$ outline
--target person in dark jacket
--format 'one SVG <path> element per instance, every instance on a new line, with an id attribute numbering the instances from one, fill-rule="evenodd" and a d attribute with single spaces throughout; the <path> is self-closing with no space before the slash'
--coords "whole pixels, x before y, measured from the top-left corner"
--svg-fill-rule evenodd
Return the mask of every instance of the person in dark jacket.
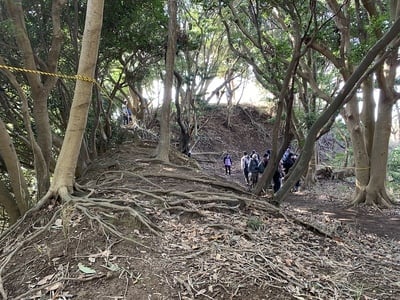
<path id="1" fill-rule="evenodd" d="M 275 194 L 281 187 L 282 183 L 282 181 L 281 180 L 283 172 L 282 168 L 282 164 L 283 163 L 279 162 L 278 166 L 273 176 L 273 189 Z M 271 153 L 266 153 L 265 155 L 264 153 L 263 159 L 259 164 L 258 169 L 260 173 L 263 173 L 269 161 L 269 154 Z"/>
<path id="2" fill-rule="evenodd" d="M 260 162 L 258 166 L 258 169 L 259 173 L 263 173 L 265 169 L 267 166 L 269 160 L 269 156 L 266 154 L 264 154 L 263 158 Z"/>
<path id="3" fill-rule="evenodd" d="M 282 162 L 283 168 L 285 174 L 288 174 L 289 170 L 294 164 L 296 159 L 296 155 L 293 153 L 289 153 L 287 156 L 282 158 Z"/>
<path id="4" fill-rule="evenodd" d="M 259 161 L 257 157 L 257 154 L 253 154 L 250 160 L 249 165 L 249 169 L 250 183 L 251 187 L 253 187 L 257 184 L 258 180 L 258 176 L 259 172 L 258 169 Z"/>
<path id="5" fill-rule="evenodd" d="M 298 156 L 294 153 L 290 153 L 286 158 L 287 159 L 282 159 L 283 170 L 286 177 L 288 175 L 289 171 L 294 164 L 295 164 L 297 157 Z M 297 181 L 293 189 L 294 191 L 298 191 L 298 190 L 300 186 L 300 181 Z"/>
<path id="6" fill-rule="evenodd" d="M 282 163 L 280 160 L 277 169 L 274 173 L 273 178 L 273 184 L 274 182 L 273 188 L 275 194 L 281 187 L 282 183 L 283 171 Z"/>

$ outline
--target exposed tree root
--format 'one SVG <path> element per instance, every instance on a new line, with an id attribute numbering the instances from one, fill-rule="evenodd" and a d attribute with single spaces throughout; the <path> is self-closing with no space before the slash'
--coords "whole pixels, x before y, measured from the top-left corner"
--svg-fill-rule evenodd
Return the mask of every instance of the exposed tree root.
<path id="1" fill-rule="evenodd" d="M 375 206 L 383 208 L 390 208 L 395 204 L 394 200 L 390 198 L 386 191 L 387 190 L 372 191 L 368 191 L 368 187 L 361 187 L 357 192 L 354 198 L 351 202 L 351 206 L 364 205 Z"/>
<path id="2" fill-rule="evenodd" d="M 150 172 L 150 169 L 140 173 L 122 170 L 112 170 L 104 172 L 95 180 L 83 185 L 76 185 L 76 194 L 72 194 L 65 188 L 59 188 L 56 202 L 54 193 L 48 193 L 30 213 L 37 212 L 46 206 L 58 208 L 49 222 L 38 230 L 28 234 L 26 232 L 11 245 L 4 249 L 10 249 L 8 253 L 4 254 L 0 266 L 0 293 L 3 298 L 7 299 L 1 276 L 10 260 L 25 244 L 44 232 L 52 225 L 57 217 L 61 216 L 65 236 L 69 236 L 69 230 L 73 215 L 77 210 L 91 222 L 95 222 L 101 228 L 122 240 L 131 242 L 144 248 L 149 248 L 123 232 L 115 223 L 123 218 L 132 219 L 151 233 L 155 235 L 162 235 L 162 230 L 147 217 L 156 211 L 155 217 L 164 218 L 170 211 L 176 211 L 184 213 L 195 214 L 204 219 L 208 227 L 226 229 L 249 240 L 253 240 L 253 236 L 249 232 L 245 222 L 229 224 L 222 223 L 218 216 L 221 211 L 232 211 L 263 212 L 277 214 L 292 224 L 297 223 L 309 230 L 325 237 L 335 238 L 334 234 L 328 232 L 319 226 L 283 213 L 280 209 L 269 203 L 264 199 L 256 197 L 232 183 L 208 177 L 200 173 L 187 173 L 185 168 L 180 168 L 183 172 L 175 173 L 167 168 L 174 168 L 176 172 L 176 166 L 164 165 L 160 168 L 156 167 L 154 172 Z M 185 181 L 185 191 L 179 190 L 179 185 L 181 181 Z M 13 227 L 12 232 L 23 222 L 22 220 Z M 32 290 L 18 297 L 22 298 L 30 294 Z M 235 214 L 229 214 L 227 218 L 235 218 Z M 149 212 L 148 216 L 138 211 Z M 200 184 L 205 190 L 199 189 Z M 63 281 L 70 280 L 63 277 Z M 178 186 L 177 190 L 171 187 Z M 0 241 L 5 241 L 5 236 Z"/>
<path id="3" fill-rule="evenodd" d="M 72 214 L 76 208 L 80 211 L 90 220 L 96 221 L 99 225 L 120 238 L 131 242 L 146 248 L 146 246 L 131 238 L 126 236 L 113 225 L 102 218 L 101 214 L 105 215 L 110 218 L 110 214 L 106 214 L 103 210 L 107 212 L 113 211 L 117 214 L 127 214 L 140 224 L 144 226 L 153 234 L 159 235 L 162 230 L 154 224 L 144 215 L 140 213 L 131 207 L 119 203 L 124 201 L 120 199 L 109 199 L 82 197 L 75 197 L 70 194 L 65 187 L 59 190 L 59 196 L 62 201 L 62 205 L 52 214 L 52 218 L 43 226 L 35 230 L 31 233 L 27 233 L 32 229 L 32 226 L 25 226 L 25 231 L 15 240 L 9 245 L 3 245 L 3 253 L 0 266 L 0 294 L 3 299 L 7 299 L 7 295 L 3 286 L 2 276 L 7 265 L 15 254 L 19 252 L 23 246 L 36 238 L 47 230 L 53 225 L 56 218 L 60 216 L 63 222 L 64 233 L 67 237 Z M 1 238 L 0 243 L 7 243 L 7 237 L 15 233 L 16 229 L 22 228 L 23 224 L 27 217 L 37 212 L 50 202 L 52 198 L 52 193 L 48 192 L 39 202 L 34 208 L 27 212 L 27 214 L 5 232 Z"/>
<path id="4" fill-rule="evenodd" d="M 100 177 L 106 176 L 107 174 L 116 175 L 119 181 L 126 177 L 134 177 L 142 180 L 156 189 L 152 190 L 133 189 L 122 187 L 117 190 L 129 193 L 131 197 L 135 194 L 139 194 L 144 195 L 156 200 L 165 207 L 162 211 L 180 211 L 184 213 L 193 213 L 203 217 L 207 217 L 206 210 L 236 210 L 247 207 L 248 208 L 252 207 L 257 210 L 264 210 L 271 213 L 276 213 L 284 218 L 287 222 L 300 224 L 310 230 L 323 236 L 332 238 L 333 236 L 316 225 L 305 222 L 294 217 L 283 214 L 279 208 L 266 201 L 258 199 L 232 183 L 220 181 L 214 179 L 204 178 L 199 174 L 201 176 L 189 176 L 186 174 L 178 174 L 170 172 L 164 170 L 162 174 L 158 172 L 137 174 L 138 173 L 123 171 L 111 171 L 103 173 Z M 147 178 L 154 178 L 159 177 L 189 181 L 200 183 L 211 186 L 231 190 L 236 193 L 219 192 L 211 191 L 180 191 L 172 189 L 167 190 Z M 115 185 L 115 178 L 109 178 L 96 187 L 87 187 L 98 190 L 96 192 L 107 191 L 117 192 Z M 241 228 L 234 231 L 240 232 Z M 125 176 L 117 176 L 121 174 Z"/>
<path id="5" fill-rule="evenodd" d="M 334 240 L 335 236 L 315 224 L 310 223 L 297 218 L 293 216 L 289 216 L 294 220 L 294 223 L 296 223 L 313 232 L 324 237 L 327 237 Z"/>
<path id="6" fill-rule="evenodd" d="M 206 217 L 206 214 L 198 209 L 192 209 L 184 207 L 185 206 L 173 205 L 175 206 L 165 208 L 162 210 L 160 211 L 173 211 L 177 210 L 182 211 L 186 213 L 191 213 L 199 215 L 201 217 Z"/>
<path id="7" fill-rule="evenodd" d="M 125 174 L 134 177 L 138 178 L 150 184 L 151 185 L 160 189 L 164 189 L 162 187 L 157 184 L 154 183 L 148 179 L 144 176 L 133 172 L 127 171 L 106 171 L 108 172 L 103 172 L 98 178 L 95 184 L 97 186 L 95 187 L 100 187 L 103 185 L 110 185 L 111 183 L 115 183 L 120 181 L 124 178 L 123 175 Z M 106 180 L 100 182 L 103 176 L 107 175 L 108 174 L 117 174 L 121 176 L 118 179 Z M 90 187 L 90 184 L 86 185 Z"/>
<path id="8" fill-rule="evenodd" d="M 8 298 L 3 286 L 3 282 L 2 278 L 5 268 L 15 254 L 17 254 L 20 249 L 26 244 L 30 242 L 43 233 L 48 230 L 50 226 L 54 223 L 55 219 L 59 216 L 61 209 L 57 209 L 54 213 L 51 219 L 47 223 L 46 225 L 37 230 L 32 233 L 26 235 L 22 234 L 14 241 L 12 246 L 10 245 L 3 248 L 3 254 L 1 259 L 0 268 L 0 293 L 4 300 L 8 299 Z M 3 243 L 6 236 L 1 237 L 0 243 Z M 13 227 L 13 231 L 18 227 Z"/>
<path id="9" fill-rule="evenodd" d="M 150 192 L 146 192 L 146 194 L 152 197 L 163 201 L 167 207 L 162 210 L 169 211 L 175 210 L 190 213 L 195 213 L 202 217 L 207 216 L 204 211 L 215 209 L 231 209 L 235 210 L 240 209 L 241 203 L 245 203 L 245 207 L 254 206 L 259 210 L 265 209 L 267 211 L 277 213 L 281 216 L 288 222 L 293 223 L 297 223 L 309 230 L 320 235 L 331 238 L 335 238 L 332 234 L 324 230 L 316 225 L 299 219 L 293 216 L 287 216 L 278 208 L 265 201 L 245 197 L 234 194 L 220 193 L 200 191 L 192 192 L 184 192 L 173 190 L 165 191 L 158 190 Z M 166 196 L 175 196 L 179 198 L 175 200 L 171 198 L 168 202 L 165 198 L 152 194 L 154 193 Z M 251 237 L 241 229 L 237 228 L 229 228 L 244 235 L 251 239 Z M 224 203 L 226 206 L 217 205 L 216 203 Z M 137 190 L 133 191 L 142 193 L 144 191 Z M 196 202 L 196 206 L 192 204 Z"/>
<path id="10" fill-rule="evenodd" d="M 88 217 L 90 216 L 87 214 L 89 206 L 97 209 L 101 209 L 103 208 L 108 211 L 112 210 L 117 212 L 119 211 L 126 212 L 132 217 L 143 225 L 151 232 L 157 235 L 162 231 L 159 227 L 154 224 L 145 216 L 139 213 L 131 207 L 127 206 L 118 205 L 113 203 L 112 204 L 113 200 L 101 199 L 81 199 L 77 198 L 72 200 L 77 206 L 80 210 L 84 210 Z M 101 222 L 102 225 L 106 225 L 105 222 Z M 90 218 L 92 219 L 93 214 Z"/>
<path id="11" fill-rule="evenodd" d="M 244 236 L 249 240 L 253 240 L 253 237 L 247 232 L 236 227 L 225 224 L 209 224 L 206 226 L 210 227 L 226 229 L 229 229 Z"/>
<path id="12" fill-rule="evenodd" d="M 204 178 L 195 177 L 191 178 L 188 176 L 172 173 L 169 174 L 166 172 L 162 174 L 161 173 L 155 174 L 143 174 L 143 176 L 152 177 L 165 177 L 177 179 L 182 180 L 186 180 L 200 183 L 207 184 L 211 186 L 224 188 L 239 192 L 243 194 L 250 194 L 243 189 L 239 187 L 235 184 L 233 184 L 229 182 L 218 181 L 214 179 Z"/>

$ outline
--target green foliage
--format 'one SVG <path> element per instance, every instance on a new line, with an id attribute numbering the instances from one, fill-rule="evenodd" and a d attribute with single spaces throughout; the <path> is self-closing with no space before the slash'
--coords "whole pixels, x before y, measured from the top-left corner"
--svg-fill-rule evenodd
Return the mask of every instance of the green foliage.
<path id="1" fill-rule="evenodd" d="M 196 100 L 197 113 L 199 117 L 200 116 L 206 114 L 213 111 L 215 108 L 214 106 L 209 104 L 208 102 L 204 101 L 204 99 L 200 98 Z"/>
<path id="2" fill-rule="evenodd" d="M 388 174 L 391 180 L 390 181 L 396 185 L 400 185 L 400 146 L 391 151 L 388 158 Z"/>
<path id="3" fill-rule="evenodd" d="M 342 168 L 345 166 L 351 166 L 353 161 L 353 149 L 351 146 L 347 146 L 349 142 L 350 138 L 349 133 L 346 128 L 346 125 L 341 121 L 336 121 L 332 127 L 329 133 L 327 134 L 319 140 L 321 159 L 323 162 L 335 168 Z"/>
<path id="4" fill-rule="evenodd" d="M 319 114 L 318 113 L 313 111 L 307 112 L 305 110 L 297 108 L 294 111 L 298 119 L 300 124 L 300 128 L 298 129 L 304 130 L 302 131 L 307 132 L 311 127 L 317 119 L 319 116 Z"/>
<path id="5" fill-rule="evenodd" d="M 340 168 L 344 166 L 346 160 L 347 154 L 343 152 L 333 152 L 332 155 L 328 155 L 329 159 L 329 165 Z M 351 147 L 350 149 L 348 149 L 349 160 L 352 160 L 353 155 L 353 151 Z"/>
<path id="6" fill-rule="evenodd" d="M 11 19 L 8 19 L 0 21 L 0 33 L 2 37 L 3 40 L 6 36 L 9 37 L 9 36 L 14 34 L 14 28 Z M 4 48 L 2 47 L 1 49 L 3 50 Z"/>
<path id="7" fill-rule="evenodd" d="M 259 218 L 256 217 L 252 217 L 247 220 L 247 227 L 248 227 L 253 230 L 258 230 L 262 227 L 263 223 L 262 222 Z"/>
<path id="8" fill-rule="evenodd" d="M 151 0 L 147 1 L 105 1 L 105 11 L 102 32 L 102 39 L 101 46 L 104 52 L 107 48 L 109 55 L 114 55 L 115 60 L 119 55 L 125 51 L 130 52 L 142 51 L 147 52 L 158 52 L 158 55 L 163 55 L 163 48 L 166 41 L 167 23 L 167 16 L 164 9 L 164 1 L 158 0 Z"/>

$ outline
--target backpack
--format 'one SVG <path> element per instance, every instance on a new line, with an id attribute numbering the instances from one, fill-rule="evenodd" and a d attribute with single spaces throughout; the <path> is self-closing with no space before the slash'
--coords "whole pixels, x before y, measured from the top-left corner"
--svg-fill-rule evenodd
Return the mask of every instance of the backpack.
<path id="1" fill-rule="evenodd" d="M 263 160 L 262 159 L 258 165 L 258 169 L 259 173 L 263 173 L 267 165 L 268 161 L 266 162 Z"/>
<path id="2" fill-rule="evenodd" d="M 253 158 L 252 157 L 249 163 L 249 172 L 257 172 L 258 170 L 258 160 Z"/>

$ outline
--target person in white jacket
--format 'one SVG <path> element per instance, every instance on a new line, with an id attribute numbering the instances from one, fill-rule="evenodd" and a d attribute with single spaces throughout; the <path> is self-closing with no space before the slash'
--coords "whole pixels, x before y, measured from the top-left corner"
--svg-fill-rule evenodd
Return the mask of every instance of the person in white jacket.
<path id="1" fill-rule="evenodd" d="M 245 179 L 246 184 L 248 185 L 249 183 L 249 166 L 250 158 L 249 154 L 245 151 L 241 159 L 241 169 L 243 172 Z"/>

